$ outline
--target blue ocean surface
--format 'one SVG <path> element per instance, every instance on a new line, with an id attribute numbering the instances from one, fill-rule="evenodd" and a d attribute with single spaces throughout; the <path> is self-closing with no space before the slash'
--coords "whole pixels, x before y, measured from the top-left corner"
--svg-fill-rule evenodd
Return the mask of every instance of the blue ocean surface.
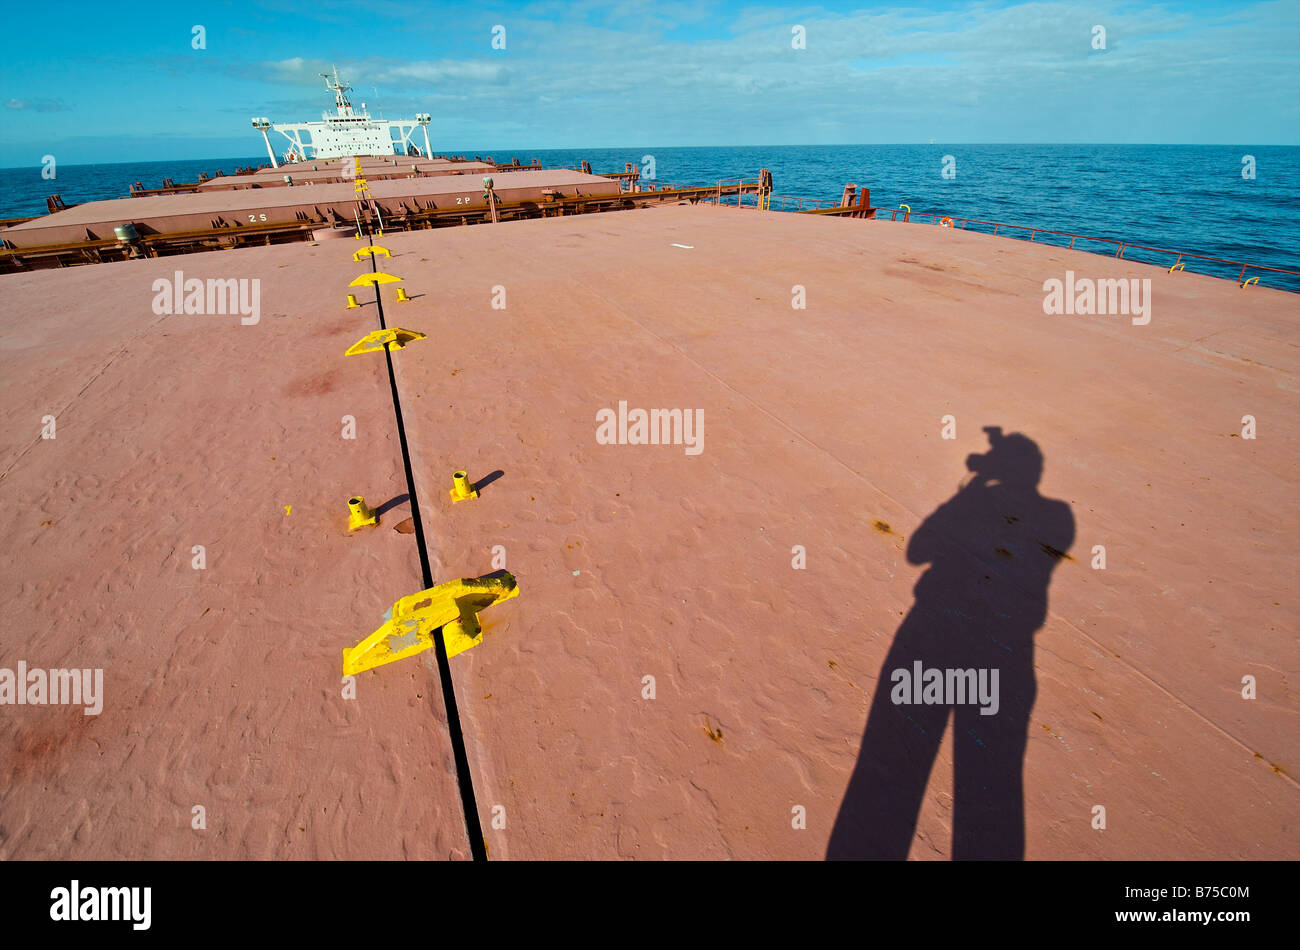
<path id="1" fill-rule="evenodd" d="M 498 151 L 490 153 L 496 162 L 541 160 L 544 166 L 575 166 L 589 160 L 595 173 L 621 171 L 629 161 L 644 169 L 652 155 L 656 181 L 680 185 L 710 185 L 727 178 L 755 178 L 762 167 L 772 171 L 776 194 L 838 202 L 847 181 L 870 189 L 872 205 L 885 210 L 908 204 L 913 211 L 1040 228 L 1300 271 L 1300 146 L 937 145 L 671 147 Z M 0 218 L 44 214 L 46 196 L 58 192 L 67 204 L 125 196 L 132 181 L 157 188 L 165 176 L 178 182 L 195 181 L 200 172 L 232 174 L 237 167 L 263 165 L 267 157 L 255 153 L 243 158 L 58 166 L 56 180 L 42 179 L 40 167 L 0 169 Z M 1235 279 L 1240 267 L 1187 259 L 1186 269 Z M 1300 291 L 1300 277 L 1252 270 L 1263 285 Z M 1125 257 L 1169 265 L 1174 257 L 1129 249 Z M 488 155 L 481 149 L 439 146 L 441 154 Z M 1114 255 L 1114 245 L 1080 242 L 1077 248 Z M 1253 157 L 1254 177 L 1243 177 L 1244 157 Z M 1034 240 L 1068 244 L 1070 239 L 1038 234 Z M 1028 238 L 1028 232 L 1013 231 L 1010 236 Z"/>

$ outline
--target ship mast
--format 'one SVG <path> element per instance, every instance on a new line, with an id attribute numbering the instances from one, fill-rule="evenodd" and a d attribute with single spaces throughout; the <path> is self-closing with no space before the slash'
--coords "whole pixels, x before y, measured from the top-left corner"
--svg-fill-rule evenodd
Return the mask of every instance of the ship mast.
<path id="1" fill-rule="evenodd" d="M 353 89 L 350 85 L 340 80 L 336 66 L 334 66 L 332 81 L 330 74 L 323 73 L 319 74 L 325 79 L 326 88 L 334 92 L 336 101 L 336 112 L 339 117 L 351 117 L 353 113 L 351 103 L 344 93 Z"/>

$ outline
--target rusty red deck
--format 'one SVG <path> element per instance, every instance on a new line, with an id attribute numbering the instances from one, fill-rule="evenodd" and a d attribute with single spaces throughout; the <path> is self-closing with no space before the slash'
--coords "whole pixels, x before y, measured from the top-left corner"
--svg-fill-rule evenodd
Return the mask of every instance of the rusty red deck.
<path id="1" fill-rule="evenodd" d="M 821 858 L 915 806 L 903 845 L 913 858 L 947 858 L 972 832 L 961 784 L 982 720 L 949 723 L 913 798 L 871 815 L 872 787 L 850 783 L 919 741 L 886 715 L 864 745 L 864 729 L 899 642 L 934 663 L 1003 664 L 1010 735 L 1022 729 L 1023 788 L 996 818 L 1022 811 L 1026 858 L 1295 858 L 1299 800 L 1296 696 L 1299 365 L 1296 296 L 1069 250 L 935 228 L 713 208 L 669 208 L 384 236 L 411 303 L 384 296 L 388 322 L 429 334 L 393 355 L 435 575 L 441 580 L 508 567 L 523 593 L 483 614 L 485 642 L 451 661 L 481 818 L 492 858 Z M 466 854 L 436 676 L 426 655 L 361 674 L 355 700 L 340 695 L 340 651 L 377 627 L 385 608 L 421 586 L 382 355 L 343 358 L 347 346 L 377 326 L 375 305 L 344 310 L 354 241 L 270 247 L 7 276 L 0 328 L 0 388 L 9 422 L 0 452 L 7 617 L 0 666 L 104 667 L 106 698 L 101 716 L 55 707 L 5 707 L 0 745 L 14 772 L 0 796 L 1 857 L 434 857 Z M 1152 321 L 1044 314 L 1044 283 L 1066 275 L 1151 280 Z M 154 280 L 184 277 L 260 280 L 261 319 L 153 313 Z M 597 413 L 620 405 L 702 411 L 702 447 L 598 443 Z M 970 507 L 968 456 L 988 453 L 985 425 L 1024 435 L 1042 455 L 1041 480 L 1028 453 Z M 349 494 L 386 506 L 378 529 L 349 535 L 343 526 Z M 452 506 L 445 491 L 457 468 L 487 482 L 476 500 Z M 207 805 L 208 831 L 190 828 L 192 806 Z M 57 439 L 41 439 L 43 416 L 57 417 Z M 192 569 L 192 546 L 203 544 L 208 566 Z M 928 566 L 947 582 L 917 586 Z"/>

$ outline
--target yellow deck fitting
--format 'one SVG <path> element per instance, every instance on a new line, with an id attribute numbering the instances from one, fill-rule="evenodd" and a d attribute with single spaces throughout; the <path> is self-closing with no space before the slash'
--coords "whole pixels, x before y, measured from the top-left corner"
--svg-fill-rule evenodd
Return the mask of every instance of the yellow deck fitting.
<path id="1" fill-rule="evenodd" d="M 1169 268 L 1169 272 L 1172 273 L 1176 271 L 1182 271 L 1185 269 L 1185 265 L 1181 262 L 1180 262 L 1173 265 Z"/>
<path id="2" fill-rule="evenodd" d="M 1248 286 L 1253 284 L 1257 285 L 1259 280 L 1258 276 L 1245 280 L 1241 285 L 1241 288 L 1244 289 Z"/>
<path id="3" fill-rule="evenodd" d="M 398 287 L 396 293 L 396 298 L 397 302 L 406 302 L 411 299 L 407 294 L 404 288 Z"/>
<path id="4" fill-rule="evenodd" d="M 358 249 L 354 254 L 354 262 L 360 262 L 365 255 L 374 253 L 377 256 L 381 256 L 391 257 L 391 253 L 388 249 L 378 246 L 368 245 Z"/>
<path id="5" fill-rule="evenodd" d="M 361 527 L 379 524 L 379 516 L 377 512 L 365 505 L 363 497 L 356 496 L 349 499 L 349 531 L 354 531 Z"/>
<path id="6" fill-rule="evenodd" d="M 396 282 L 401 282 L 402 278 L 391 275 L 381 272 L 376 272 L 362 275 L 350 282 L 349 286 L 370 286 L 387 283 Z"/>
<path id="7" fill-rule="evenodd" d="M 441 626 L 448 658 L 453 657 L 482 642 L 482 629 L 477 614 L 491 605 L 518 595 L 519 589 L 514 575 L 503 571 L 499 575 L 455 580 L 403 597 L 393 605 L 390 618 L 377 630 L 353 648 L 343 650 L 343 675 L 352 675 L 414 655 L 434 646 L 433 634 Z"/>
<path id="8" fill-rule="evenodd" d="M 391 350 L 401 349 L 409 342 L 426 338 L 425 334 L 398 327 L 373 331 L 347 349 L 344 355 L 356 355 L 364 353 L 382 351 L 386 346 Z"/>
<path id="9" fill-rule="evenodd" d="M 354 234 L 354 239 L 359 240 L 361 240 L 362 236 L 360 232 L 358 232 Z"/>
<path id="10" fill-rule="evenodd" d="M 347 294 L 347 302 L 346 309 L 356 308 L 361 306 L 353 294 Z"/>
<path id="11" fill-rule="evenodd" d="M 474 490 L 468 480 L 467 471 L 458 471 L 453 474 L 453 487 L 448 491 L 454 503 L 478 497 L 478 492 Z"/>

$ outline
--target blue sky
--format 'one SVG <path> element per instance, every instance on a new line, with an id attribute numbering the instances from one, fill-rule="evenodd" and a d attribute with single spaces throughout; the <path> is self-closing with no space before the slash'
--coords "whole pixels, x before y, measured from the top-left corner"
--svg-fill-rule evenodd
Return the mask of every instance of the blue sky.
<path id="1" fill-rule="evenodd" d="M 265 1 L 255 4 L 52 3 L 26 6 L 10 24 L 24 41 L 10 43 L 0 81 L 0 166 L 36 165 L 48 153 L 67 163 L 258 155 L 264 148 L 248 117 L 263 114 L 278 122 L 314 120 L 331 102 L 317 74 L 335 63 L 356 88 L 354 98 L 393 119 L 428 110 L 434 148 L 505 149 L 690 145 L 1035 142 L 1176 143 L 1254 145 L 1300 143 L 1300 0 L 1144 3 L 1111 2 L 932 2 L 911 6 L 829 3 L 811 6 L 733 2 L 532 2 L 477 5 L 363 0 Z M 506 49 L 491 48 L 495 25 L 505 26 Z M 1093 27 L 1106 29 L 1106 50 L 1093 50 Z M 806 49 L 791 48 L 794 26 L 805 28 Z M 193 26 L 205 30 L 206 49 L 192 49 Z"/>

